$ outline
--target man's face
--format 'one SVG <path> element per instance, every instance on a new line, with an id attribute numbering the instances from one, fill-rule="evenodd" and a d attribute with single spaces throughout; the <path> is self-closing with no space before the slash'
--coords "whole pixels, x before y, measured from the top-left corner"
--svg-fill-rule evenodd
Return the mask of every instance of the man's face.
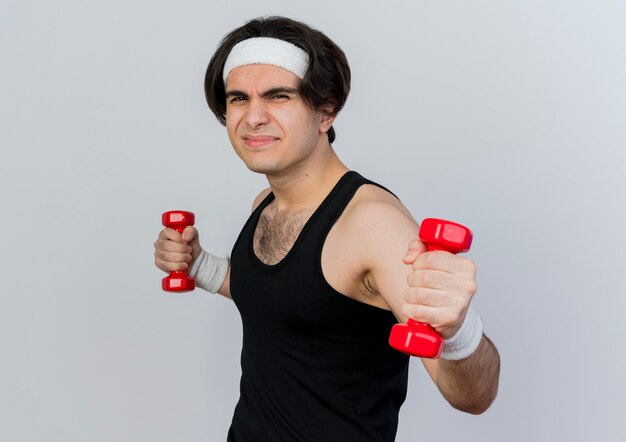
<path id="1" fill-rule="evenodd" d="M 232 70 L 228 77 L 226 87 L 226 125 L 229 138 L 236 152 L 250 170 L 270 176 L 277 175 L 299 167 L 305 167 L 316 147 L 327 140 L 324 134 L 332 123 L 332 118 L 311 109 L 303 100 L 298 91 L 300 79 L 289 71 L 270 65 L 245 65 Z"/>

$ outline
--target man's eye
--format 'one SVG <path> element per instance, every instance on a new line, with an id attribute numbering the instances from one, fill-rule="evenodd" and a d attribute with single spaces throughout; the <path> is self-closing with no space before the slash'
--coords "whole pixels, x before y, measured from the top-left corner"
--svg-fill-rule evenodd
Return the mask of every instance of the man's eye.
<path id="1" fill-rule="evenodd" d="M 236 97 L 232 97 L 229 101 L 229 103 L 236 103 L 240 102 L 245 101 L 245 98 L 240 96 L 234 96 Z"/>
<path id="2" fill-rule="evenodd" d="M 277 94 L 272 97 L 275 100 L 288 100 L 289 98 L 289 96 L 284 94 Z"/>

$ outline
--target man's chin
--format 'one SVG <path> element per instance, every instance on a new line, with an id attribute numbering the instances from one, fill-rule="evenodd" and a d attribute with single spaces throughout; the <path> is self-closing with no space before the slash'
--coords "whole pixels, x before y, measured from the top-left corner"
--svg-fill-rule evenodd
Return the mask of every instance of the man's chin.
<path id="1" fill-rule="evenodd" d="M 267 165 L 251 164 L 246 164 L 247 168 L 251 171 L 260 174 L 267 175 L 271 175 L 275 173 L 276 173 L 276 169 Z"/>

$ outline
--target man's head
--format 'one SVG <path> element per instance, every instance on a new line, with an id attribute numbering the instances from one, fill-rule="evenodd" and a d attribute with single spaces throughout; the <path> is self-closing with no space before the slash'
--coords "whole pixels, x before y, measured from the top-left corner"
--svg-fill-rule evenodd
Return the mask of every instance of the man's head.
<path id="1" fill-rule="evenodd" d="M 205 95 L 210 108 L 223 125 L 226 121 L 226 105 L 224 67 L 234 46 L 245 40 L 261 37 L 282 40 L 298 47 L 305 53 L 308 59 L 302 72 L 299 87 L 299 93 L 303 100 L 314 110 L 336 116 L 344 105 L 350 90 L 350 70 L 344 53 L 339 47 L 321 32 L 311 28 L 303 23 L 282 17 L 266 17 L 252 20 L 233 31 L 224 38 L 210 61 L 205 78 Z M 336 136 L 332 126 L 328 132 L 329 143 L 333 142 Z"/>

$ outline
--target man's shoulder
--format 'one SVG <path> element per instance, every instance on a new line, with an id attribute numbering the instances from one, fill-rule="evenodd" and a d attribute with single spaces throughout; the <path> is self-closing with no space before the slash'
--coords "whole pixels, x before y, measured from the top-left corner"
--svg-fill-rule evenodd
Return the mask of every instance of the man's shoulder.
<path id="1" fill-rule="evenodd" d="M 271 192 L 271 188 L 267 188 L 262 190 L 255 198 L 252 205 L 252 210 L 250 211 L 254 212 L 254 211 L 261 203 Z"/>
<path id="2" fill-rule="evenodd" d="M 375 184 L 363 184 L 357 191 L 346 209 L 346 220 L 352 224 L 355 223 L 375 224 L 380 223 L 385 224 L 390 223 L 394 224 L 399 222 L 417 224 L 408 210 L 398 198 L 389 191 Z"/>
<path id="3" fill-rule="evenodd" d="M 338 229 L 334 239 L 341 239 L 341 246 L 350 251 L 354 261 L 351 266 L 357 269 L 359 274 L 374 276 L 369 280 L 376 292 L 384 295 L 382 289 L 385 275 L 396 275 L 407 271 L 402 260 L 411 241 L 418 237 L 419 226 L 406 207 L 390 192 L 374 184 L 365 184 L 360 187 L 349 204 L 336 225 Z"/>
<path id="4" fill-rule="evenodd" d="M 406 249 L 407 244 L 413 239 L 417 237 L 418 231 L 418 224 L 404 205 L 392 194 L 388 191 L 375 185 L 367 184 L 360 186 L 339 220 L 336 226 L 338 232 L 345 241 L 357 250 L 361 250 L 363 259 L 369 262 L 372 258 L 372 251 L 376 255 L 386 249 L 399 247 Z"/>

